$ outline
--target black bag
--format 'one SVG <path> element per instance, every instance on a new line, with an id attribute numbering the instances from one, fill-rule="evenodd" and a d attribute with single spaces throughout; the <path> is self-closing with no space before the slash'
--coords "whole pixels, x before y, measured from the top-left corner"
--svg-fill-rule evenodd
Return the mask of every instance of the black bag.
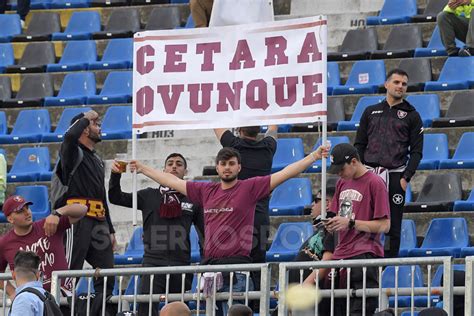
<path id="1" fill-rule="evenodd" d="M 53 297 L 50 293 L 46 291 L 47 292 L 42 293 L 38 290 L 34 288 L 29 287 L 22 290 L 17 296 L 25 292 L 28 292 L 34 294 L 40 298 L 44 304 L 44 308 L 43 313 L 44 316 L 62 316 L 62 312 L 61 312 L 60 308 Z"/>
<path id="2" fill-rule="evenodd" d="M 102 311 L 103 293 L 90 293 L 90 309 L 89 316 L 102 316 Z M 79 294 L 76 300 L 75 311 L 75 316 L 87 316 L 87 294 Z M 115 316 L 117 313 L 117 305 L 108 302 L 109 298 L 106 298 L 106 305 L 105 316 Z"/>
<path id="3" fill-rule="evenodd" d="M 61 160 L 58 160 L 57 164 L 53 170 L 51 181 L 50 195 L 51 209 L 54 210 L 63 205 L 65 201 L 63 201 L 68 191 L 71 180 L 73 176 L 83 159 L 84 154 L 82 149 L 78 147 L 78 156 L 74 166 L 69 175 L 63 175 L 62 173 Z"/>

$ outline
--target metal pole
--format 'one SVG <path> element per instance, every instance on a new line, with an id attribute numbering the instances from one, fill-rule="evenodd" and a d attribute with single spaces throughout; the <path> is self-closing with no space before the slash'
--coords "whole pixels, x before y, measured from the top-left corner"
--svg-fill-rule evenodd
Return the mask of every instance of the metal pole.
<path id="1" fill-rule="evenodd" d="M 134 171 L 132 174 L 132 212 L 133 220 L 132 218 L 133 226 L 137 226 L 137 173 Z M 132 160 L 136 160 L 136 147 L 137 137 L 136 133 L 132 129 Z"/>
<path id="2" fill-rule="evenodd" d="M 443 273 L 443 308 L 449 315 L 453 315 L 453 280 L 454 278 L 452 266 L 452 259 L 453 258 L 449 257 L 445 259 L 443 264 L 444 268 Z"/>
<path id="3" fill-rule="evenodd" d="M 474 314 L 473 304 L 474 296 L 474 286 L 473 279 L 474 281 L 473 274 L 474 271 L 473 266 L 474 260 L 474 256 L 470 256 L 465 258 L 465 273 L 466 271 L 465 279 L 465 315 L 469 316 Z"/>

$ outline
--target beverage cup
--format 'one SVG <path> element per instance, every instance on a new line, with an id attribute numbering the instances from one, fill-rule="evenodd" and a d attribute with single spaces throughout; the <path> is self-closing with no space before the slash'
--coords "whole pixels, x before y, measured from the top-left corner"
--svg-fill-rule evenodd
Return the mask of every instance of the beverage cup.
<path id="1" fill-rule="evenodd" d="M 127 170 L 128 161 L 127 160 L 127 155 L 125 154 L 116 154 L 116 159 L 115 159 L 119 166 L 119 172 L 121 173 L 125 173 Z"/>

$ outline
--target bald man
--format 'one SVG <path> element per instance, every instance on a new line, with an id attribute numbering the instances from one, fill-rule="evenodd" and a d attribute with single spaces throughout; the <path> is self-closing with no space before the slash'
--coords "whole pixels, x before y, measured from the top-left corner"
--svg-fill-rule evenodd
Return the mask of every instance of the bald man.
<path id="1" fill-rule="evenodd" d="M 253 312 L 251 308 L 245 305 L 241 304 L 236 304 L 231 306 L 228 312 L 228 316 L 252 316 L 253 314 Z"/>
<path id="2" fill-rule="evenodd" d="M 176 302 L 171 302 L 164 306 L 160 313 L 160 316 L 191 316 L 191 312 L 187 305 L 182 302 L 178 301 Z"/>

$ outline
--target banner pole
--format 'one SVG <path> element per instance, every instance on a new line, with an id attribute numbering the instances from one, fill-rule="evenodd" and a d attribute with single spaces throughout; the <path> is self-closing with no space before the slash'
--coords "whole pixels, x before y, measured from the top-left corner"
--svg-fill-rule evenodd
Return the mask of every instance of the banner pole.
<path id="1" fill-rule="evenodd" d="M 323 219 L 327 218 L 326 205 L 326 188 L 327 180 L 326 182 L 327 176 L 327 159 L 322 158 L 321 182 L 321 216 Z M 326 119 L 322 123 L 322 145 L 328 145 L 327 138 L 327 111 L 326 113 Z M 322 44 L 326 46 L 324 50 L 326 52 L 326 56 L 323 56 L 326 60 L 323 67 L 323 74 L 326 78 L 324 88 L 327 91 L 328 74 L 327 69 L 327 41 Z M 328 112 L 327 105 L 328 104 L 327 99 L 328 97 L 326 93 L 325 101 L 324 99 L 326 112 L 327 110 Z M 324 38 L 328 39 L 327 38 L 327 28 L 321 28 L 325 30 Z M 323 18 L 320 16 L 320 20 Z"/>
<path id="2" fill-rule="evenodd" d="M 132 212 L 133 220 L 132 218 L 133 226 L 137 226 L 137 174 L 135 170 L 132 174 Z M 132 129 L 132 160 L 136 160 L 136 145 L 137 137 L 136 133 Z"/>

